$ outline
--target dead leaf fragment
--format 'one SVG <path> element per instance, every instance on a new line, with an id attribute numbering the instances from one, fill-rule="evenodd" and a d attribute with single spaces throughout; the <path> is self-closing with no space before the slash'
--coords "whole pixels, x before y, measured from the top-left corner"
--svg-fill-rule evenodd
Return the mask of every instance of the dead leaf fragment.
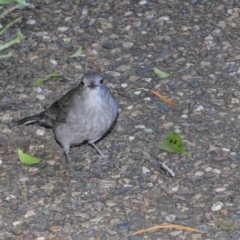
<path id="1" fill-rule="evenodd" d="M 217 6 L 216 9 L 217 11 L 221 11 L 226 7 L 222 4 L 221 4 Z"/>
<path id="2" fill-rule="evenodd" d="M 52 226 L 48 228 L 50 229 L 49 230 L 52 232 L 58 232 L 62 230 L 62 226 Z"/>
<path id="3" fill-rule="evenodd" d="M 55 186 L 51 183 L 46 183 L 45 185 L 41 186 L 41 189 L 46 190 L 52 190 L 54 187 Z"/>

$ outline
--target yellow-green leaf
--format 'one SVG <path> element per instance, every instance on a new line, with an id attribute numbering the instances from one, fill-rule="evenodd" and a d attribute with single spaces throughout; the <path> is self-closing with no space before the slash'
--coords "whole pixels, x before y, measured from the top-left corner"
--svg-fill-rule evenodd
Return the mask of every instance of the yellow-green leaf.
<path id="1" fill-rule="evenodd" d="M 218 218 L 214 216 L 213 217 L 214 221 L 216 226 L 217 226 L 227 231 L 237 229 L 238 227 L 234 222 L 220 218 Z"/>
<path id="2" fill-rule="evenodd" d="M 162 78 L 166 78 L 170 76 L 171 75 L 173 74 L 170 74 L 166 73 L 155 67 L 154 68 L 154 72 L 158 77 L 164 79 Z"/>
<path id="3" fill-rule="evenodd" d="M 82 51 L 82 46 L 78 47 L 80 48 L 72 55 L 68 57 L 72 58 L 77 57 L 81 55 Z"/>
<path id="4" fill-rule="evenodd" d="M 159 142 L 158 147 L 163 150 L 174 153 L 179 153 L 183 154 L 189 158 L 189 159 L 193 160 L 193 158 L 185 151 L 183 146 L 181 137 L 175 132 L 172 132 L 168 134 L 163 141 Z"/>
<path id="5" fill-rule="evenodd" d="M 18 150 L 18 157 L 22 163 L 29 165 L 35 164 L 40 162 L 41 160 L 42 162 L 42 159 L 36 158 L 24 153 L 23 152 L 19 147 Z"/>
<path id="6" fill-rule="evenodd" d="M 44 78 L 39 78 L 31 85 L 34 86 L 39 86 L 45 81 L 49 80 L 50 78 L 63 77 L 63 75 L 57 73 L 53 73 L 48 75 Z"/>

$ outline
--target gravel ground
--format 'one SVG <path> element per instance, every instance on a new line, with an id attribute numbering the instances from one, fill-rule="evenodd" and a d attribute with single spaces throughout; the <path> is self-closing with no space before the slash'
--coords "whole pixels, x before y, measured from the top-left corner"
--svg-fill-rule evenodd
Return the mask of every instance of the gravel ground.
<path id="1" fill-rule="evenodd" d="M 1 100 L 0 125 L 0 206 L 0 239 L 7 240 L 13 239 L 30 240 L 34 239 L 113 240 L 137 240 L 206 239 L 217 240 L 240 239 L 240 222 L 239 161 L 240 106 L 240 2 L 232 0 L 174 0 L 168 0 L 78 1 L 65 0 L 59 1 L 35 0 L 32 7 L 10 14 L 6 21 L 22 15 L 23 19 L 20 25 L 12 28 L 0 39 L 5 42 L 19 27 L 27 39 L 7 50 L 12 52 L 14 56 L 6 60 L 1 60 L 0 93 Z M 87 182 L 77 182 L 70 178 L 62 149 L 55 141 L 51 130 L 34 125 L 30 126 L 17 126 L 13 121 L 32 114 L 38 113 L 78 83 L 83 73 L 89 71 L 99 71 L 105 76 L 107 84 L 119 102 L 121 110 L 119 117 L 111 133 L 98 143 L 99 148 L 112 160 L 121 164 L 120 168 L 99 167 L 100 156 L 90 147 L 86 145 L 72 148 L 72 157 L 75 170 L 85 173 Z M 185 148 L 195 160 L 189 160 L 183 155 L 167 153 L 158 149 L 157 144 L 170 131 L 176 131 L 182 136 Z M 176 229 L 160 230 L 133 237 L 134 231 L 166 223 L 184 225 L 207 232 L 206 234 L 192 233 Z M 30 167 L 19 163 L 16 152 L 19 147 L 29 154 L 44 159 L 41 163 Z M 137 88 L 154 89 L 177 103 L 177 108 L 172 108 L 147 91 L 128 92 Z M 36 79 L 55 72 L 64 74 L 68 78 L 54 78 L 39 87 L 30 86 Z M 237 227 L 229 232 L 216 226 L 213 220 L 213 216 L 233 221 Z M 176 178 L 172 177 L 161 169 L 160 165 L 164 160 L 176 172 Z M 159 79 L 153 72 L 153 66 L 173 75 L 166 79 Z M 82 56 L 75 58 L 69 58 L 82 45 Z"/>

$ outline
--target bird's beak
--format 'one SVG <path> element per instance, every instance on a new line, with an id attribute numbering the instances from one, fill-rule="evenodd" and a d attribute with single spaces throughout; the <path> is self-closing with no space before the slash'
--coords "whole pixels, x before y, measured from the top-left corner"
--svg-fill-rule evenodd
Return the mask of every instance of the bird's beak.
<path id="1" fill-rule="evenodd" d="M 92 89 L 93 89 L 97 86 L 93 83 L 91 83 L 88 87 Z"/>

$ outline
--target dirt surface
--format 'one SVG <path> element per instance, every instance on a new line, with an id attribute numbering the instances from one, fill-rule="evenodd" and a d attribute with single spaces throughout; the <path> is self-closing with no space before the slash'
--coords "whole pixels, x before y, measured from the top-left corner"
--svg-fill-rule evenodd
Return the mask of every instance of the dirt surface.
<path id="1" fill-rule="evenodd" d="M 149 239 L 153 240 L 190 239 L 198 240 L 203 239 L 219 240 L 240 239 L 239 147 L 240 119 L 240 2 L 232 0 L 213 1 L 201 0 L 115 1 L 111 0 L 101 1 L 63 1 L 37 0 L 31 2 L 31 7 L 11 14 L 4 21 L 22 16 L 22 22 L 5 33 L 0 40 L 5 43 L 19 28 L 27 38 L 4 52 L 12 52 L 13 57 L 0 61 L 0 109 L 0 239 L 7 240 L 14 239 L 33 240 L 55 239 L 92 240 L 134 240 Z M 99 163 L 103 159 L 90 147 L 85 145 L 71 149 L 74 169 L 85 174 L 87 182 L 80 182 L 71 179 L 62 149 L 55 141 L 52 131 L 35 125 L 29 126 L 17 126 L 13 121 L 40 112 L 78 83 L 83 73 L 90 71 L 102 72 L 107 84 L 119 102 L 121 112 L 111 133 L 96 145 L 112 160 L 120 163 L 120 168 L 99 167 Z M 157 148 L 158 142 L 164 138 L 166 134 L 173 131 L 177 132 L 182 136 L 185 148 L 194 160 L 190 160 L 183 155 L 167 153 Z M 178 229 L 160 230 L 142 235 L 132 236 L 135 231 L 162 224 L 177 224 L 191 227 L 206 232 L 206 234 L 192 233 Z M 40 164 L 30 166 L 24 165 L 18 160 L 17 153 L 19 147 L 29 154 L 44 159 Z M 144 90 L 129 92 L 138 88 L 153 89 L 175 102 L 178 107 L 172 108 L 148 91 Z M 62 73 L 67 78 L 54 78 L 37 87 L 32 87 L 32 83 L 38 78 L 46 76 L 51 73 Z M 235 223 L 234 229 L 226 231 L 217 226 L 212 217 L 218 217 Z M 176 177 L 172 177 L 160 168 L 160 164 L 165 161 L 176 172 Z M 161 79 L 154 74 L 153 66 L 172 74 L 169 78 Z M 75 58 L 69 58 L 82 45 L 82 56 Z"/>

